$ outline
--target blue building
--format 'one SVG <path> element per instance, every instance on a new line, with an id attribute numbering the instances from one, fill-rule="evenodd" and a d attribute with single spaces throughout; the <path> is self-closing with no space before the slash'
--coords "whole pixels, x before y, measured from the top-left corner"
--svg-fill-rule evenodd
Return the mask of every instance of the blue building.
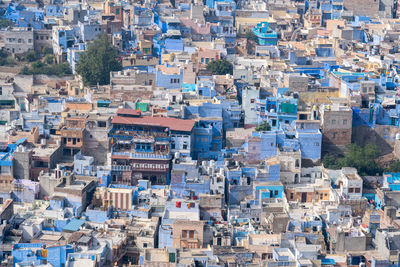
<path id="1" fill-rule="evenodd" d="M 286 129 L 258 132 L 253 132 L 252 136 L 246 144 L 247 152 L 247 157 L 256 160 L 262 160 L 271 158 L 278 155 L 278 150 L 284 152 L 292 152 L 301 151 L 301 157 L 305 159 L 310 159 L 315 162 L 321 158 L 321 154 L 322 134 L 318 128 L 302 129 L 291 126 Z"/>
<path id="2" fill-rule="evenodd" d="M 236 2 L 233 0 L 215 0 L 213 8 L 215 9 L 215 15 L 218 17 L 224 17 L 233 16 L 235 15 L 236 7 Z"/>
<path id="3" fill-rule="evenodd" d="M 384 173 L 383 176 L 383 184 L 385 188 L 389 188 L 392 191 L 400 191 L 400 173 Z"/>
<path id="4" fill-rule="evenodd" d="M 65 9 L 62 6 L 58 5 L 47 5 L 43 8 L 45 8 L 45 15 L 51 17 L 62 17 L 64 14 L 63 10 Z"/>
<path id="5" fill-rule="evenodd" d="M 267 22 L 262 22 L 257 24 L 257 26 L 252 29 L 253 33 L 257 36 L 258 40 L 258 44 L 264 46 L 273 46 L 277 45 L 278 37 L 277 33 L 271 29 L 270 30 L 269 23 Z"/>
<path id="6" fill-rule="evenodd" d="M 73 253 L 75 251 L 71 245 L 58 246 L 54 246 L 46 248 L 46 244 L 36 243 L 20 243 L 13 246 L 12 254 L 14 262 L 14 264 L 19 264 L 19 266 L 24 266 L 39 265 L 43 264 L 48 263 L 55 267 L 60 267 L 65 266 L 67 259 L 69 253 Z"/>
<path id="7" fill-rule="evenodd" d="M 158 65 L 156 68 L 156 83 L 157 87 L 162 87 L 166 89 L 180 89 L 183 78 L 183 69 L 166 65 Z"/>
<path id="8" fill-rule="evenodd" d="M 210 76 L 198 76 L 196 81 L 197 85 L 196 87 L 198 95 L 201 96 L 209 98 L 213 98 L 215 95 L 215 83 L 212 77 Z"/>
<path id="9" fill-rule="evenodd" d="M 35 29 L 44 29 L 43 17 L 44 19 L 44 11 L 32 8 L 27 9 L 22 5 L 14 3 L 10 3 L 7 8 L 3 17 L 13 22 L 16 27 L 29 27 Z"/>
<path id="10" fill-rule="evenodd" d="M 293 96 L 294 95 L 288 96 L 282 94 L 288 90 L 288 88 L 279 88 L 278 96 L 268 97 L 264 100 L 258 99 L 256 101 L 256 108 L 258 120 L 258 125 L 265 121 L 268 122 L 272 129 L 279 129 L 284 128 L 288 126 L 297 119 L 297 109 L 298 99 Z"/>
<path id="11" fill-rule="evenodd" d="M 9 144 L 2 142 L 0 142 L 0 175 L 14 176 L 13 175 L 13 167 L 14 153 L 18 145 L 14 144 Z"/>
<path id="12" fill-rule="evenodd" d="M 186 175 L 186 171 L 173 171 L 171 175 L 171 182 L 170 191 L 172 196 L 179 197 L 185 197 L 198 198 L 200 194 L 205 194 L 210 192 L 210 181 L 209 177 L 197 175 L 194 177 Z"/>
<path id="13" fill-rule="evenodd" d="M 204 155 L 211 151 L 222 151 L 223 133 L 223 110 L 221 104 L 206 103 L 201 106 L 185 106 L 185 118 L 190 119 L 198 118 L 198 120 L 193 129 L 193 158 L 197 159 L 200 153 Z"/>
<path id="14" fill-rule="evenodd" d="M 338 19 L 341 15 L 341 13 L 344 9 L 343 4 L 343 0 L 334 0 L 336 1 L 330 0 L 322 0 L 320 4 L 320 11 L 322 15 L 321 18 L 322 22 L 321 20 L 322 25 L 326 25 L 326 20 Z"/>
<path id="15" fill-rule="evenodd" d="M 75 73 L 76 66 L 79 61 L 81 55 L 85 52 L 86 48 L 84 43 L 82 43 L 78 45 L 74 45 L 74 46 L 67 49 L 67 60 L 69 64 L 71 67 L 72 72 Z"/>
<path id="16" fill-rule="evenodd" d="M 279 181 L 275 181 L 277 182 L 260 182 L 256 183 L 255 188 L 255 193 L 256 197 L 255 199 L 261 203 L 263 200 L 267 199 L 276 198 L 283 199 L 284 197 L 284 188 L 283 184 Z"/>
<path id="17" fill-rule="evenodd" d="M 182 37 L 180 31 L 176 30 L 169 30 L 168 32 L 162 35 L 156 35 L 153 39 L 153 51 L 154 55 L 161 56 L 162 53 L 168 52 L 166 53 L 180 52 L 184 51 L 184 49 Z"/>

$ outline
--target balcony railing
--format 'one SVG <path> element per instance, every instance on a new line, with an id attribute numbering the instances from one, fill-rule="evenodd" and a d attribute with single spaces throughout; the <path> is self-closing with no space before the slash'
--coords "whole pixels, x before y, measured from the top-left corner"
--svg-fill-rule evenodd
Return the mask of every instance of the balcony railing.
<path id="1" fill-rule="evenodd" d="M 110 135 L 130 136 L 134 138 L 143 139 L 143 138 L 147 139 L 162 138 L 169 138 L 169 134 L 165 132 L 144 131 L 132 130 L 128 128 L 126 129 L 116 129 L 114 128 L 110 130 Z"/>
<path id="2" fill-rule="evenodd" d="M 148 159 L 163 160 L 167 160 L 171 159 L 171 155 L 167 152 L 168 153 L 140 153 L 132 152 L 134 153 L 128 152 L 112 152 L 112 155 L 123 156 L 125 156 L 134 159 Z"/>
<path id="3" fill-rule="evenodd" d="M 153 159 L 160 159 L 167 160 L 171 158 L 172 157 L 168 154 L 149 153 L 137 153 L 133 152 L 135 153 L 131 153 L 131 158 L 136 158 Z"/>
<path id="4" fill-rule="evenodd" d="M 168 169 L 162 168 L 164 169 L 158 168 L 151 168 L 139 167 L 135 168 L 134 166 L 133 171 L 144 172 L 150 172 L 148 171 L 155 172 L 159 172 L 163 173 L 168 171 Z"/>
<path id="5" fill-rule="evenodd" d="M 112 165 L 111 168 L 112 171 L 130 171 L 132 170 L 132 166 L 128 165 Z"/>

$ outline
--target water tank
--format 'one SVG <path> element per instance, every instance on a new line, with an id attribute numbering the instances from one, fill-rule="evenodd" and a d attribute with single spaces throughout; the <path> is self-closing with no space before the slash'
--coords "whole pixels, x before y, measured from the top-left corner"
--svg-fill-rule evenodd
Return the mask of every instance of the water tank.
<path id="1" fill-rule="evenodd" d="M 175 152 L 175 157 L 176 159 L 180 158 L 180 152 Z"/>
<path id="2" fill-rule="evenodd" d="M 400 140 L 400 133 L 397 133 L 396 136 L 396 140 Z"/>

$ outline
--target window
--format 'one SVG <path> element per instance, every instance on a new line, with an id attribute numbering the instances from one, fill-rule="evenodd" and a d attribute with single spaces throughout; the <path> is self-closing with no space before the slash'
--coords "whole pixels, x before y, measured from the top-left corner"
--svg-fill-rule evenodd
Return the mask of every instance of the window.
<path id="1" fill-rule="evenodd" d="M 292 201 L 294 197 L 294 193 L 292 191 L 290 194 L 290 198 Z"/>
<path id="2" fill-rule="evenodd" d="M 2 95 L 2 87 L 0 87 L 0 95 Z"/>
<path id="3" fill-rule="evenodd" d="M 360 188 L 355 188 L 355 193 L 360 193 Z"/>
<path id="4" fill-rule="evenodd" d="M 336 139 L 336 133 L 333 133 L 333 139 Z"/>
<path id="5" fill-rule="evenodd" d="M 320 194 L 320 200 L 324 199 L 323 198 L 323 194 Z"/>
<path id="6" fill-rule="evenodd" d="M 186 144 L 184 144 L 183 147 L 183 149 L 187 149 L 188 145 Z"/>
<path id="7" fill-rule="evenodd" d="M 316 143 L 315 141 L 314 146 L 319 147 L 319 143 L 317 141 Z"/>
<path id="8" fill-rule="evenodd" d="M 192 231 L 189 231 L 189 238 L 194 238 L 194 230 L 190 230 Z"/>
<path id="9" fill-rule="evenodd" d="M 348 188 L 348 193 L 353 193 L 354 191 L 354 189 L 352 188 Z"/>
<path id="10" fill-rule="evenodd" d="M 347 125 L 347 119 L 344 119 L 343 121 L 343 125 Z"/>
<path id="11" fill-rule="evenodd" d="M 336 120 L 334 118 L 332 121 L 332 125 L 335 125 L 336 124 Z"/>
<path id="12" fill-rule="evenodd" d="M 186 230 L 182 230 L 182 238 L 187 238 L 187 231 Z"/>
<path id="13" fill-rule="evenodd" d="M 99 127 L 103 127 L 101 128 L 106 127 L 106 121 L 98 121 L 97 126 Z"/>
<path id="14" fill-rule="evenodd" d="M 171 149 L 175 149 L 175 143 L 173 141 L 171 144 Z"/>
<path id="15" fill-rule="evenodd" d="M 278 194 L 278 190 L 275 190 L 274 193 L 275 196 L 279 195 Z"/>
<path id="16" fill-rule="evenodd" d="M 255 99 L 251 99 L 251 101 L 249 102 L 254 103 L 255 101 Z"/>

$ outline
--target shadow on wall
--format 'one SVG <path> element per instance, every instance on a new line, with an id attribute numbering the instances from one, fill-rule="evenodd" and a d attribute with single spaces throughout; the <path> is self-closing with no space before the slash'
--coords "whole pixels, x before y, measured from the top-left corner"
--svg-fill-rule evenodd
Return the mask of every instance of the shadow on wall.
<path id="1" fill-rule="evenodd" d="M 396 134 L 400 131 L 397 127 L 382 125 L 376 125 L 373 129 L 367 126 L 363 126 L 353 127 L 352 136 L 352 142 L 362 146 L 369 143 L 373 144 L 379 147 L 381 155 L 389 154 L 393 152 L 395 143 L 395 138 Z"/>

